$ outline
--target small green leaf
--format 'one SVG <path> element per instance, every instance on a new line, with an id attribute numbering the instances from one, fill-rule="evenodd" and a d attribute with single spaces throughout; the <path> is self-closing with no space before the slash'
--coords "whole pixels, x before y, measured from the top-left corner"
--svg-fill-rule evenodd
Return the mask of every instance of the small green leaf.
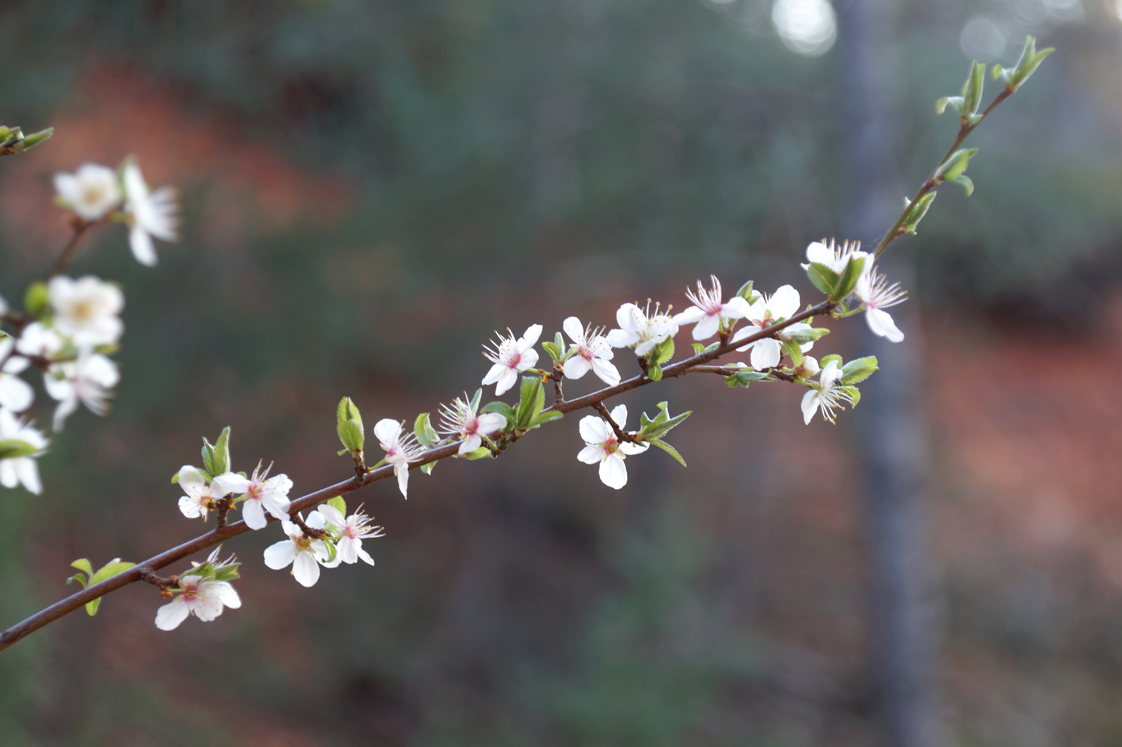
<path id="1" fill-rule="evenodd" d="M 552 342 L 547 341 L 542 343 L 542 346 L 550 356 L 554 363 L 561 363 L 561 350 Z"/>
<path id="2" fill-rule="evenodd" d="M 791 359 L 793 366 L 797 367 L 802 364 L 803 356 L 800 344 L 792 340 L 788 341 L 783 341 L 781 344 L 783 350 Z"/>
<path id="3" fill-rule="evenodd" d="M 936 113 L 941 115 L 945 110 L 948 105 L 950 106 L 960 113 L 963 111 L 963 106 L 964 102 L 962 97 L 942 97 L 936 103 Z"/>
<path id="4" fill-rule="evenodd" d="M 544 407 L 544 391 L 541 379 L 536 376 L 523 376 L 520 391 L 521 397 L 517 413 L 516 426 L 519 430 L 527 430 L 540 413 Z"/>
<path id="5" fill-rule="evenodd" d="M 668 413 L 668 402 L 662 402 L 658 404 L 659 412 L 654 419 L 647 418 L 644 412 L 640 419 L 640 429 L 637 436 L 645 440 L 660 438 L 678 425 L 691 415 L 693 411 L 687 411 L 677 416 L 670 417 Z"/>
<path id="6" fill-rule="evenodd" d="M 429 413 L 420 413 L 416 419 L 414 429 L 414 433 L 419 443 L 426 447 L 430 447 L 439 441 L 439 436 L 435 430 L 431 425 L 431 418 Z"/>
<path id="7" fill-rule="evenodd" d="M 205 469 L 211 474 L 215 474 L 214 465 L 214 452 L 213 447 L 204 436 L 203 440 L 205 445 L 202 447 L 201 454 Z"/>
<path id="8" fill-rule="evenodd" d="M 656 382 L 661 380 L 663 373 L 661 366 L 656 364 L 654 365 L 649 365 L 646 376 L 651 382 Z"/>
<path id="9" fill-rule="evenodd" d="M 561 412 L 556 410 L 550 410 L 540 414 L 534 422 L 532 427 L 538 427 L 541 425 L 561 419 L 565 415 Z"/>
<path id="10" fill-rule="evenodd" d="M 96 584 L 135 566 L 135 563 L 127 562 L 123 562 L 118 558 L 111 561 L 96 572 L 92 577 L 90 581 L 91 585 Z"/>
<path id="11" fill-rule="evenodd" d="M 349 420 L 353 420 L 357 423 L 360 430 L 363 430 L 363 421 L 360 413 L 357 407 L 349 397 L 343 397 L 340 401 L 337 410 L 337 422 L 344 422 Z"/>
<path id="12" fill-rule="evenodd" d="M 0 440 L 0 459 L 5 459 L 16 458 L 33 455 L 41 451 L 39 448 L 27 442 L 16 439 Z"/>
<path id="13" fill-rule="evenodd" d="M 701 343 L 696 343 L 695 341 L 692 345 L 695 355 L 701 355 L 705 350 L 705 345 Z"/>
<path id="14" fill-rule="evenodd" d="M 837 354 L 830 354 L 825 356 L 819 361 L 821 368 L 825 368 L 830 361 L 836 361 L 839 366 L 843 366 L 843 360 L 841 356 Z"/>
<path id="15" fill-rule="evenodd" d="M 935 182 L 940 183 L 944 181 L 951 180 L 965 172 L 972 157 L 977 154 L 979 148 L 973 148 L 967 149 L 963 148 L 956 151 L 942 163 L 936 173 Z"/>
<path id="16" fill-rule="evenodd" d="M 364 432 L 358 422 L 354 420 L 345 420 L 337 423 L 337 432 L 342 445 L 346 448 L 347 452 L 354 453 L 358 453 L 362 451 L 364 446 Z"/>
<path id="17" fill-rule="evenodd" d="M 48 289 L 45 283 L 39 282 L 35 282 L 30 285 L 25 294 L 24 304 L 26 312 L 36 318 L 42 318 L 47 315 L 50 310 L 50 298 Z"/>
<path id="18" fill-rule="evenodd" d="M 669 454 L 684 467 L 688 466 L 685 461 L 676 449 L 667 443 L 657 438 L 646 439 L 647 442 L 656 446 Z"/>
<path id="19" fill-rule="evenodd" d="M 962 174 L 952 178 L 949 180 L 959 184 L 964 188 L 966 196 L 968 197 L 973 194 L 974 188 L 972 180 L 964 174 Z"/>
<path id="20" fill-rule="evenodd" d="M 905 232 L 914 234 L 919 223 L 926 214 L 937 193 L 935 191 L 931 191 L 921 197 L 909 211 L 904 222 L 903 229 Z M 906 206 L 911 206 L 907 198 L 905 198 Z"/>
<path id="21" fill-rule="evenodd" d="M 759 381 L 765 381 L 769 380 L 769 373 L 745 368 L 726 377 L 726 385 L 730 387 L 734 387 L 738 386 L 746 388 L 752 383 Z"/>
<path id="22" fill-rule="evenodd" d="M 477 412 L 480 404 L 483 391 L 482 388 L 478 388 L 474 394 L 469 404 L 469 406 L 472 412 Z"/>
<path id="23" fill-rule="evenodd" d="M 866 379 L 878 370 L 878 359 L 874 356 L 868 356 L 853 360 L 846 364 L 841 369 L 842 376 L 841 379 L 842 383 L 847 385 L 858 383 Z"/>
<path id="24" fill-rule="evenodd" d="M 832 296 L 839 280 L 839 275 L 827 266 L 819 263 L 811 263 L 807 270 L 808 277 L 814 286 L 819 290 L 828 296 Z"/>
<path id="25" fill-rule="evenodd" d="M 866 260 L 864 257 L 851 257 L 840 275 L 834 288 L 834 292 L 830 296 L 832 301 L 839 302 L 850 295 L 853 291 L 857 282 L 863 271 Z"/>
<path id="26" fill-rule="evenodd" d="M 331 506 L 341 513 L 344 517 L 347 516 L 347 506 L 345 500 L 342 496 L 335 496 L 327 501 L 327 505 Z"/>
<path id="27" fill-rule="evenodd" d="M 648 355 L 648 359 L 649 363 L 660 366 L 664 364 L 672 359 L 675 351 L 675 345 L 672 337 L 668 337 L 667 339 L 657 345 Z"/>
<path id="28" fill-rule="evenodd" d="M 86 574 L 82 573 L 78 573 L 67 578 L 66 583 L 68 586 L 72 581 L 76 581 L 84 588 L 88 586 L 88 579 Z"/>
<path id="29" fill-rule="evenodd" d="M 229 447 L 230 427 L 228 426 L 223 429 L 214 446 L 214 470 L 209 470 L 216 475 L 221 475 L 229 472 L 231 463 Z"/>
<path id="30" fill-rule="evenodd" d="M 84 572 L 87 577 L 92 577 L 94 574 L 90 561 L 85 558 L 74 560 L 71 564 L 72 567 Z"/>
<path id="31" fill-rule="evenodd" d="M 983 91 L 986 65 L 973 60 L 971 69 L 963 89 L 964 109 L 962 113 L 964 118 L 977 113 Z"/>
<path id="32" fill-rule="evenodd" d="M 102 599 L 103 598 L 99 597 L 85 604 L 85 609 L 90 617 L 95 616 L 99 608 Z"/>
<path id="33" fill-rule="evenodd" d="M 424 464 L 420 467 L 421 471 L 426 475 L 431 475 L 431 474 L 437 463 L 436 461 L 432 461 Z"/>
<path id="34" fill-rule="evenodd" d="M 760 294 L 754 291 L 753 288 L 754 281 L 750 280 L 743 284 L 737 292 L 737 296 L 742 297 L 751 304 Z"/>

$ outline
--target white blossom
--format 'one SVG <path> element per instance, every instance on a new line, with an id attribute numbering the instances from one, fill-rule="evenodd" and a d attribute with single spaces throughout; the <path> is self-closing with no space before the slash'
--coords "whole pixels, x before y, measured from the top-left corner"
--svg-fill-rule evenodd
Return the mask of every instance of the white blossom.
<path id="1" fill-rule="evenodd" d="M 626 303 L 617 310 L 617 323 L 620 327 L 609 332 L 606 339 L 612 347 L 628 347 L 635 344 L 635 353 L 639 356 L 645 356 L 656 346 L 677 333 L 678 325 L 668 314 L 660 313 L 657 304 L 654 313 L 650 313 L 649 300 L 647 308 L 643 309 L 632 303 Z"/>
<path id="2" fill-rule="evenodd" d="M 56 190 L 63 203 L 77 215 L 87 221 L 98 221 L 119 205 L 122 199 L 121 190 L 117 173 L 109 167 L 88 163 L 79 167 L 73 174 L 59 173 L 55 175 L 54 182 Z"/>
<path id="3" fill-rule="evenodd" d="M 614 352 L 601 331 L 583 327 L 577 316 L 569 316 L 563 323 L 563 329 L 573 342 L 570 346 L 570 356 L 564 361 L 563 370 L 565 376 L 572 379 L 580 379 L 591 369 L 603 381 L 612 387 L 620 382 L 620 375 L 614 364 L 607 362 L 614 357 Z"/>
<path id="4" fill-rule="evenodd" d="M 494 364 L 482 381 L 483 385 L 496 384 L 496 397 L 501 395 L 510 389 L 518 382 L 519 374 L 535 365 L 538 359 L 538 352 L 533 349 L 542 331 L 541 324 L 534 324 L 527 328 L 523 336 L 517 339 L 508 328 L 509 338 L 498 333 L 499 343 L 492 342 L 493 348 L 485 348 L 484 355 Z"/>
<path id="5" fill-rule="evenodd" d="M 16 350 L 23 355 L 32 356 L 37 356 L 48 359 L 52 359 L 66 346 L 66 341 L 55 329 L 40 322 L 33 322 L 24 328 L 16 344 Z"/>
<path id="6" fill-rule="evenodd" d="M 4 361 L 0 367 L 0 407 L 17 413 L 28 409 L 34 401 L 34 388 L 17 375 L 27 368 L 29 362 L 26 358 L 13 354 L 14 338 L 6 337 L 0 341 L 0 361 Z"/>
<path id="7" fill-rule="evenodd" d="M 863 274 L 868 273 L 872 265 L 871 256 L 866 252 L 860 251 L 860 242 L 852 242 L 846 241 L 840 246 L 832 239 L 827 242 L 824 238 L 823 242 L 813 242 L 808 245 L 806 252 L 808 263 L 801 265 L 804 270 L 809 268 L 811 262 L 824 265 L 839 275 L 844 271 L 850 261 L 864 258 L 865 262 L 862 269 Z"/>
<path id="8" fill-rule="evenodd" d="M 158 262 L 152 237 L 168 241 L 178 241 L 178 220 L 174 189 L 166 186 L 150 193 L 139 168 L 135 163 L 129 162 L 124 169 L 123 177 L 127 198 L 127 221 L 130 227 L 129 242 L 134 256 L 142 265 L 153 266 Z"/>
<path id="9" fill-rule="evenodd" d="M 354 564 L 360 559 L 370 565 L 374 565 L 374 561 L 367 552 L 362 549 L 362 540 L 384 536 L 383 527 L 371 525 L 371 518 L 359 510 L 346 518 L 334 507 L 326 504 L 319 506 L 318 511 L 324 517 L 328 524 L 334 527 L 341 535 L 335 541 L 338 559 L 347 564 Z"/>
<path id="10" fill-rule="evenodd" d="M 903 341 L 904 335 L 895 324 L 890 314 L 883 310 L 903 302 L 906 298 L 906 292 L 901 290 L 898 283 L 889 286 L 886 276 L 877 273 L 875 269 L 871 269 L 858 279 L 854 292 L 866 311 L 866 321 L 873 333 L 895 343 Z"/>
<path id="11" fill-rule="evenodd" d="M 707 339 L 718 333 L 728 320 L 741 319 L 747 315 L 750 307 L 748 302 L 740 296 L 735 296 L 726 303 L 722 299 L 722 287 L 716 276 L 711 276 L 712 288 L 707 290 L 698 280 L 696 295 L 692 290 L 687 289 L 686 294 L 693 306 L 674 316 L 673 320 L 678 325 L 695 324 L 693 338 L 699 341 Z"/>
<path id="12" fill-rule="evenodd" d="M 242 514 L 245 524 L 256 531 L 267 526 L 266 510 L 278 519 L 285 520 L 289 518 L 290 501 L 287 496 L 294 483 L 284 473 L 268 478 L 272 464 L 262 474 L 260 462 L 249 479 L 231 472 L 214 478 L 214 482 L 231 494 L 240 496 L 242 500 Z"/>
<path id="13" fill-rule="evenodd" d="M 825 367 L 820 370 L 818 383 L 811 383 L 812 388 L 804 395 L 801 405 L 804 418 L 804 423 L 809 424 L 815 413 L 821 409 L 824 418 L 831 423 L 835 423 L 834 408 L 843 407 L 842 403 L 853 403 L 852 395 L 845 389 L 841 383 L 842 372 L 836 360 L 830 360 Z"/>
<path id="14" fill-rule="evenodd" d="M 450 407 L 442 404 L 440 433 L 445 436 L 461 439 L 461 443 L 458 454 L 466 454 L 481 447 L 483 437 L 499 431 L 507 424 L 507 418 L 499 413 L 489 413 L 477 414 L 465 393 L 464 399 L 456 398 Z"/>
<path id="15" fill-rule="evenodd" d="M 388 419 L 383 419 L 374 425 L 373 431 L 380 443 L 381 447 L 386 453 L 385 461 L 392 465 L 403 497 L 407 497 L 407 489 L 409 473 L 409 461 L 415 459 L 419 454 L 419 449 L 414 434 L 404 432 L 401 422 Z"/>
<path id="16" fill-rule="evenodd" d="M 621 489 L 627 483 L 627 474 L 624 457 L 641 453 L 649 449 L 649 443 L 637 444 L 629 442 L 620 442 L 612 426 L 597 416 L 586 416 L 579 422 L 579 433 L 587 444 L 578 454 L 578 460 L 587 464 L 600 464 L 599 471 L 600 478 L 605 485 L 614 489 Z M 622 431 L 627 417 L 627 407 L 621 404 L 611 411 L 610 417 Z"/>
<path id="17" fill-rule="evenodd" d="M 56 276 L 49 281 L 48 290 L 52 308 L 55 328 L 62 334 L 68 337 L 79 347 L 116 343 L 123 331 L 123 324 L 119 316 L 124 304 L 123 294 L 115 284 L 104 282 L 93 276 L 85 276 L 76 280 L 63 276 Z"/>
<path id="18" fill-rule="evenodd" d="M 746 318 L 752 323 L 739 329 L 733 337 L 734 342 L 760 332 L 768 327 L 797 313 L 800 306 L 799 292 L 789 285 L 783 285 L 772 296 L 762 296 L 750 305 Z M 751 366 L 758 370 L 764 370 L 778 365 L 782 357 L 782 348 L 780 340 L 773 337 L 765 337 L 738 349 L 742 351 L 751 349 Z M 791 335 L 811 329 L 804 323 L 800 323 L 784 329 L 781 334 L 784 339 L 790 339 Z"/>
<path id="19" fill-rule="evenodd" d="M 198 574 L 189 571 L 178 578 L 179 593 L 175 594 L 175 599 L 158 610 L 155 622 L 158 628 L 168 631 L 175 629 L 192 613 L 201 621 L 208 622 L 222 615 L 224 607 L 241 608 L 241 599 L 229 581 L 208 580 Z M 216 568 L 229 564 L 233 558 L 223 563 L 217 560 L 218 548 L 207 559 Z"/>
<path id="20" fill-rule="evenodd" d="M 185 465 L 179 470 L 177 483 L 186 494 L 180 498 L 178 504 L 181 511 L 187 518 L 206 518 L 209 511 L 214 510 L 216 502 L 228 495 L 230 491 L 214 480 L 209 485 L 206 479 L 198 469 L 189 465 Z"/>
<path id="21" fill-rule="evenodd" d="M 299 526 L 286 520 L 281 522 L 284 531 L 288 538 L 272 545 L 264 550 L 264 562 L 270 568 L 276 570 L 282 569 L 291 564 L 293 568 L 291 573 L 300 584 L 306 587 L 311 587 L 317 582 L 320 574 L 320 565 L 330 568 L 336 567 L 341 561 L 337 554 L 334 560 L 329 560 L 331 554 L 324 539 L 305 537 Z M 317 511 L 312 511 L 305 523 L 311 529 L 320 530 L 326 528 L 326 519 Z"/>
<path id="22" fill-rule="evenodd" d="M 80 401 L 96 415 L 104 415 L 108 410 L 108 400 L 121 377 L 116 364 L 104 355 L 83 350 L 76 360 L 53 364 L 44 377 L 44 385 L 49 395 L 59 402 L 54 415 L 53 427 L 56 432 L 61 431 L 66 418 L 76 410 Z"/>
<path id="23" fill-rule="evenodd" d="M 21 483 L 30 493 L 39 494 L 43 491 L 37 464 L 35 460 L 47 446 L 47 440 L 41 432 L 26 422 L 18 418 L 6 409 L 0 409 L 0 441 L 15 440 L 25 442 L 38 451 L 29 455 L 0 459 L 0 484 L 8 488 L 12 488 Z"/>

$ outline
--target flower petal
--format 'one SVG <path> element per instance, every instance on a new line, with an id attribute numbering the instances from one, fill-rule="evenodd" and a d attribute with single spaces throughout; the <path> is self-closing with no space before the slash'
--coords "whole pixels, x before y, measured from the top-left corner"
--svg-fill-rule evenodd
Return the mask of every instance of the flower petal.
<path id="1" fill-rule="evenodd" d="M 160 607 L 155 618 L 155 625 L 162 630 L 169 631 L 178 627 L 189 616 L 189 609 L 186 601 L 182 597 L 178 597 L 171 602 Z"/>
<path id="2" fill-rule="evenodd" d="M 612 454 L 603 459 L 600 466 L 599 473 L 600 478 L 605 485 L 609 487 L 617 490 L 626 485 L 627 479 L 627 471 L 623 458 L 616 454 Z"/>
<path id="3" fill-rule="evenodd" d="M 296 553 L 296 547 L 294 542 L 290 539 L 286 539 L 269 546 L 264 552 L 264 561 L 267 567 L 274 570 L 279 570 L 293 563 Z"/>
<path id="4" fill-rule="evenodd" d="M 294 559 L 292 574 L 299 583 L 306 587 L 311 587 L 317 582 L 320 574 L 320 570 L 319 565 L 311 554 L 307 552 L 299 552 Z"/>

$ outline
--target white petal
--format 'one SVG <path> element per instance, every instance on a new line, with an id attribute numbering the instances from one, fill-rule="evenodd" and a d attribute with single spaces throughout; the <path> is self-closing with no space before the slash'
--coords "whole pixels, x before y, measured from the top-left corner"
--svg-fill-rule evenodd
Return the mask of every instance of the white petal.
<path id="1" fill-rule="evenodd" d="M 721 315 L 730 319 L 741 319 L 748 315 L 750 309 L 750 305 L 742 296 L 735 296 L 723 305 L 721 311 Z"/>
<path id="2" fill-rule="evenodd" d="M 574 355 L 565 361 L 563 369 L 565 377 L 572 379 L 579 379 L 585 375 L 590 369 L 589 363 L 586 359 L 579 355 Z"/>
<path id="3" fill-rule="evenodd" d="M 133 254 L 137 261 L 146 266 L 155 266 L 157 263 L 157 257 L 152 239 L 143 227 L 138 222 L 131 227 L 129 234 L 130 247 Z"/>
<path id="4" fill-rule="evenodd" d="M 707 315 L 705 310 L 697 306 L 692 306 L 673 317 L 675 322 L 680 325 L 692 324 L 698 322 Z"/>
<path id="5" fill-rule="evenodd" d="M 523 351 L 517 367 L 518 371 L 523 371 L 536 365 L 539 356 L 536 350 L 530 349 Z"/>
<path id="6" fill-rule="evenodd" d="M 599 473 L 600 478 L 605 485 L 609 487 L 617 490 L 623 487 L 627 481 L 627 471 L 623 458 L 616 454 L 612 454 L 603 459 L 600 466 Z"/>
<path id="7" fill-rule="evenodd" d="M 155 621 L 156 626 L 162 630 L 169 631 L 178 627 L 189 616 L 189 609 L 185 599 L 184 601 L 181 596 L 159 608 Z"/>
<path id="8" fill-rule="evenodd" d="M 623 428 L 627 419 L 627 408 L 625 404 L 620 404 L 614 408 L 610 413 L 612 420 L 621 428 Z"/>
<path id="9" fill-rule="evenodd" d="M 233 473 L 225 473 L 214 478 L 214 484 L 224 491 L 223 495 L 230 494 L 238 496 L 245 494 L 249 491 L 250 482 L 246 477 Z M 182 485 L 182 479 L 183 470 L 181 470 L 181 474 L 180 481 Z M 202 479 L 201 474 L 198 479 Z"/>
<path id="10" fill-rule="evenodd" d="M 320 574 L 320 570 L 319 565 L 311 554 L 307 552 L 299 552 L 294 559 L 292 574 L 299 583 L 306 587 L 311 587 L 317 582 Z"/>
<path id="11" fill-rule="evenodd" d="M 30 407 L 34 400 L 34 390 L 32 386 L 19 377 L 9 374 L 0 374 L 0 406 L 15 412 L 21 412 Z"/>
<path id="12" fill-rule="evenodd" d="M 779 288 L 769 300 L 767 306 L 772 313 L 774 318 L 787 318 L 798 312 L 800 304 L 800 297 L 798 291 L 789 285 L 784 285 Z"/>
<path id="13" fill-rule="evenodd" d="M 821 242 L 813 242 L 807 246 L 806 255 L 808 262 L 823 264 L 828 266 L 832 266 L 834 259 L 834 252 Z"/>
<path id="14" fill-rule="evenodd" d="M 575 316 L 570 316 L 564 320 L 562 327 L 565 332 L 575 343 L 580 344 L 584 343 L 585 339 L 584 328 L 579 319 Z"/>
<path id="15" fill-rule="evenodd" d="M 720 322 L 720 317 L 715 314 L 711 314 L 704 317 L 695 327 L 693 331 L 693 338 L 698 341 L 707 339 L 717 334 Z"/>
<path id="16" fill-rule="evenodd" d="M 326 504 L 322 504 L 316 510 L 322 515 L 327 522 L 341 529 L 346 527 L 346 520 L 342 513 L 334 507 Z"/>
<path id="17" fill-rule="evenodd" d="M 500 413 L 484 413 L 478 417 L 477 432 L 483 435 L 489 435 L 500 430 L 506 426 L 507 421 L 506 416 Z"/>
<path id="18" fill-rule="evenodd" d="M 78 400 L 76 396 L 66 398 L 61 398 L 54 414 L 52 424 L 53 429 L 56 433 L 62 431 L 66 419 L 75 412 L 78 406 Z"/>
<path id="19" fill-rule="evenodd" d="M 296 554 L 296 546 L 290 539 L 286 539 L 269 546 L 264 552 L 264 561 L 267 567 L 271 569 L 278 570 L 286 567 L 293 562 Z"/>
<path id="20" fill-rule="evenodd" d="M 401 422 L 390 419 L 381 419 L 375 425 L 373 429 L 374 434 L 378 439 L 384 448 L 391 446 L 397 443 L 402 430 Z"/>
<path id="21" fill-rule="evenodd" d="M 5 459 L 0 462 L 0 484 L 8 488 L 14 488 L 19 485 L 14 463 L 15 459 Z M 0 411 L 1 413 L 7 411 Z"/>
<path id="22" fill-rule="evenodd" d="M 364 550 L 360 547 L 356 547 L 357 551 L 358 557 L 371 566 L 375 565 L 373 558 Z"/>
<path id="23" fill-rule="evenodd" d="M 620 375 L 617 368 L 612 364 L 600 358 L 594 358 L 592 362 L 592 367 L 595 374 L 603 381 L 610 386 L 614 386 L 620 382 Z"/>
<path id="24" fill-rule="evenodd" d="M 887 338 L 891 342 L 900 342 L 904 339 L 904 335 L 895 324 L 889 313 L 879 309 L 868 309 L 866 312 L 866 320 L 869 327 L 876 335 Z"/>
<path id="25" fill-rule="evenodd" d="M 399 488 L 404 498 L 407 498 L 407 492 L 409 473 L 408 463 L 399 463 L 394 466 L 394 471 L 397 477 Z"/>
<path id="26" fill-rule="evenodd" d="M 578 460 L 586 464 L 595 464 L 601 461 L 604 456 L 604 450 L 599 446 L 593 445 L 589 445 L 581 449 L 577 456 Z"/>
<path id="27" fill-rule="evenodd" d="M 503 374 L 508 368 L 505 364 L 499 363 L 495 363 L 490 369 L 483 379 L 481 383 L 484 386 L 496 383 Z"/>
<path id="28" fill-rule="evenodd" d="M 584 441 L 589 444 L 599 444 L 607 441 L 612 434 L 611 428 L 604 420 L 597 416 L 588 415 L 582 418 L 578 424 L 578 428 L 581 436 Z"/>
<path id="29" fill-rule="evenodd" d="M 766 338 L 756 341 L 753 345 L 751 355 L 751 363 L 752 367 L 758 370 L 762 370 L 776 366 L 780 362 L 781 356 L 781 348 L 780 344 L 777 340 L 770 338 Z"/>
<path id="30" fill-rule="evenodd" d="M 605 339 L 613 348 L 621 348 L 628 347 L 634 344 L 639 340 L 639 336 L 636 332 L 620 329 L 610 330 Z"/>
<path id="31" fill-rule="evenodd" d="M 259 530 L 263 528 L 268 524 L 260 500 L 252 499 L 242 503 L 242 517 L 248 527 L 254 530 Z"/>
<path id="32" fill-rule="evenodd" d="M 197 498 L 187 495 L 180 497 L 178 504 L 179 508 L 185 517 L 193 519 L 197 518 L 203 514 L 203 510 Z"/>
<path id="33" fill-rule="evenodd" d="M 619 443 L 619 451 L 625 455 L 631 456 L 643 453 L 649 449 L 650 445 L 649 443 L 643 443 L 639 444 L 627 442 Z"/>
<path id="34" fill-rule="evenodd" d="M 14 460 L 16 473 L 26 490 L 36 495 L 41 494 L 42 488 L 37 463 L 33 458 L 27 457 L 23 457 Z"/>
<path id="35" fill-rule="evenodd" d="M 344 536 L 336 545 L 337 556 L 343 563 L 354 564 L 358 558 L 358 549 L 353 540 Z"/>
<path id="36" fill-rule="evenodd" d="M 543 329 L 542 325 L 538 324 L 529 326 L 520 340 L 525 343 L 527 348 L 534 346 L 537 342 Z"/>
<path id="37" fill-rule="evenodd" d="M 214 590 L 217 597 L 226 607 L 235 608 L 240 608 L 241 604 L 240 597 L 230 583 L 222 581 L 217 582 L 213 582 L 215 585 Z"/>
<path id="38" fill-rule="evenodd" d="M 818 409 L 818 392 L 815 390 L 808 390 L 804 396 L 801 403 L 801 407 L 803 414 L 805 424 L 809 424 L 813 418 Z"/>
<path id="39" fill-rule="evenodd" d="M 289 499 L 285 496 L 274 493 L 267 493 L 261 498 L 261 503 L 264 508 L 277 519 L 285 519 L 289 518 L 289 513 L 290 503 Z"/>
<path id="40" fill-rule="evenodd" d="M 504 393 L 512 388 L 518 381 L 518 375 L 514 368 L 507 367 L 503 367 L 501 373 L 496 382 L 496 396 L 500 396 Z"/>

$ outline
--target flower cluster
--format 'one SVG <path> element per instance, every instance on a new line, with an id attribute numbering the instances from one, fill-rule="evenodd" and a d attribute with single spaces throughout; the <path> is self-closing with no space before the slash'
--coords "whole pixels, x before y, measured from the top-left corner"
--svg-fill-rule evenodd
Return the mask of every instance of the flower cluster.
<path id="1" fill-rule="evenodd" d="M 382 527 L 373 525 L 370 517 L 360 510 L 345 517 L 346 506 L 342 498 L 335 498 L 310 513 L 306 520 L 300 519 L 299 524 L 285 520 L 281 523 L 287 538 L 268 547 L 264 553 L 265 564 L 276 571 L 292 565 L 292 574 L 298 583 L 309 588 L 319 580 L 320 567 L 335 568 L 341 563 L 353 564 L 360 560 L 374 566 L 374 559 L 362 548 L 363 540 L 385 536 Z"/>
<path id="2" fill-rule="evenodd" d="M 36 459 L 48 447 L 46 436 L 22 417 L 34 404 L 35 390 L 21 375 L 33 368 L 40 370 L 47 395 L 56 402 L 52 425 L 55 432 L 62 430 L 68 417 L 82 404 L 97 415 L 104 415 L 121 374 L 110 356 L 117 348 L 124 329 L 120 315 L 124 307 L 124 295 L 118 286 L 91 275 L 76 279 L 60 274 L 84 231 L 100 222 L 119 221 L 129 226 L 131 250 L 140 262 L 152 266 L 156 259 L 151 237 L 172 241 L 177 238 L 175 193 L 168 187 L 150 193 L 137 164 L 129 159 L 116 171 L 94 164 L 85 164 L 72 173 L 59 173 L 55 178 L 58 204 L 74 212 L 76 233 L 47 282 L 33 284 L 27 292 L 24 312 L 12 312 L 0 297 L 0 316 L 13 327 L 11 334 L 0 334 L 0 485 L 12 488 L 19 484 L 33 493 L 42 492 Z"/>
<path id="3" fill-rule="evenodd" d="M 237 570 L 239 565 L 233 556 L 224 561 L 218 559 L 220 547 L 215 549 L 204 564 L 193 563 L 193 568 L 175 579 L 175 585 L 165 588 L 163 594 L 174 597 L 173 601 L 159 608 L 154 622 L 158 628 L 169 631 L 175 629 L 190 615 L 194 615 L 204 622 L 213 620 L 222 614 L 225 607 L 237 608 L 241 606 L 240 596 L 229 582 L 239 577 Z"/>

